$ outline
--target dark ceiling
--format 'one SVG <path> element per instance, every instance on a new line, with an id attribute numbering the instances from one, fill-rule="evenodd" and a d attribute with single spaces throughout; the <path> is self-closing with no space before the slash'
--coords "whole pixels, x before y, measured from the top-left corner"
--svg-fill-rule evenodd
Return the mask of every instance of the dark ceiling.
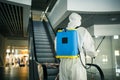
<path id="1" fill-rule="evenodd" d="M 23 8 L 20 6 L 13 5 L 1 2 L 0 3 L 0 33 L 4 35 L 5 36 L 11 36 L 18 37 L 16 36 L 21 37 L 23 36 Z"/>
<path id="2" fill-rule="evenodd" d="M 24 9 L 25 10 L 23 6 L 19 5 L 16 3 L 15 2 L 3 1 L 0 0 L 0 34 L 1 34 L 6 37 L 11 38 L 12 38 L 16 39 L 14 38 L 21 39 L 19 38 L 23 39 L 27 39 L 28 34 L 27 36 L 26 34 L 25 31 L 24 22 L 25 24 L 24 19 L 24 15 L 28 15 L 24 13 Z M 48 6 L 49 6 L 48 12 L 50 12 L 56 1 L 57 0 L 32 0 L 32 4 L 31 8 L 32 10 L 41 11 L 45 11 Z M 27 5 L 22 4 L 25 6 Z M 29 11 L 30 13 L 30 10 Z"/>
<path id="3" fill-rule="evenodd" d="M 0 33 L 5 36 L 8 37 L 21 37 L 26 38 L 28 37 L 24 35 L 24 28 L 23 24 L 24 20 L 24 13 L 23 9 L 24 9 L 23 7 L 18 5 L 14 5 L 14 3 L 11 3 L 13 4 L 6 2 L 8 1 L 0 1 Z M 87 27 L 88 27 L 94 24 L 120 24 L 120 11 L 112 13 L 111 12 L 107 13 L 101 12 L 103 13 L 92 13 L 88 12 L 80 13 L 80 14 L 82 17 L 82 26 Z M 32 0 L 32 4 L 31 8 L 32 10 L 41 11 L 47 11 L 45 10 L 49 7 L 48 11 L 46 12 L 50 12 L 55 4 L 57 0 Z M 61 22 L 65 24 L 60 24 L 57 26 L 62 27 L 67 26 L 68 20 L 68 18 L 67 18 Z"/>
<path id="4" fill-rule="evenodd" d="M 48 8 L 46 7 L 49 7 L 48 11 L 49 13 L 52 9 L 57 0 L 32 0 L 32 10 L 44 11 Z"/>
<path id="5" fill-rule="evenodd" d="M 83 22 L 82 26 L 84 26 L 88 27 L 94 24 L 120 24 L 120 12 L 116 12 L 112 13 L 112 12 L 107 13 L 101 12 L 103 13 L 97 13 L 85 14 L 81 14 L 83 18 L 82 22 Z"/>
<path id="6" fill-rule="evenodd" d="M 120 24 L 120 12 L 116 12 L 112 13 L 114 12 L 104 13 L 106 12 L 98 13 L 91 13 L 85 12 L 87 13 L 78 13 L 80 14 L 82 18 L 82 22 L 81 26 L 86 27 L 86 28 L 91 26 L 95 24 Z M 64 19 L 61 23 L 61 24 L 58 25 L 58 27 L 63 28 L 65 25 L 66 27 L 69 21 L 68 17 Z"/>

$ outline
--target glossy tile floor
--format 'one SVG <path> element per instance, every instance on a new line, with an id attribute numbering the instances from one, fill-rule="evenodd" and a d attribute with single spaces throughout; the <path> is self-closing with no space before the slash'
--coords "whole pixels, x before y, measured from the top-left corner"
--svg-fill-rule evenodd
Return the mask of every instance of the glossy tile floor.
<path id="1" fill-rule="evenodd" d="M 29 69 L 26 65 L 26 67 L 0 67 L 0 80 L 28 80 L 29 72 L 28 73 Z"/>

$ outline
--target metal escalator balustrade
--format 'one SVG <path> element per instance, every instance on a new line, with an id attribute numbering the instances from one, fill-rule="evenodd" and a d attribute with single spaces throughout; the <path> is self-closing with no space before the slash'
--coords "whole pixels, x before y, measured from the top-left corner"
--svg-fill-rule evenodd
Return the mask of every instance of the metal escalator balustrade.
<path id="1" fill-rule="evenodd" d="M 34 31 L 33 29 L 34 33 L 35 44 L 36 56 L 37 60 L 40 64 L 51 64 L 56 63 L 56 61 L 53 53 L 53 49 L 54 49 L 51 45 L 50 37 L 48 35 L 46 28 L 43 23 L 44 22 L 38 21 L 33 21 L 33 27 Z M 59 68 L 55 67 L 48 65 L 49 66 L 46 65 L 45 70 L 46 68 L 46 72 L 47 74 L 43 77 L 48 77 L 44 79 L 48 80 L 55 80 L 56 77 L 58 73 L 58 69 Z"/>

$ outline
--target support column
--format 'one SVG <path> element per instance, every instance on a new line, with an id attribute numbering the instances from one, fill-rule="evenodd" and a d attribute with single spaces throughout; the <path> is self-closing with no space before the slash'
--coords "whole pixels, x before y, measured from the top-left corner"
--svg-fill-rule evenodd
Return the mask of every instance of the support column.
<path id="1" fill-rule="evenodd" d="M 0 34 L 0 67 L 3 67 L 5 63 L 5 51 L 6 49 L 5 50 L 6 44 L 5 46 L 6 38 L 4 37 Z"/>

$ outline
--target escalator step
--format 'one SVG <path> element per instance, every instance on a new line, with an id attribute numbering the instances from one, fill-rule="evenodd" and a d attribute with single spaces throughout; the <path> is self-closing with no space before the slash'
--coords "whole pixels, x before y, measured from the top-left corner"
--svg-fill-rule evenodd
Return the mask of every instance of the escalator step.
<path id="1" fill-rule="evenodd" d="M 39 63 L 55 63 L 55 58 L 37 58 Z"/>
<path id="2" fill-rule="evenodd" d="M 45 42 L 35 41 L 35 44 L 44 45 L 50 45 L 50 42 Z"/>
<path id="3" fill-rule="evenodd" d="M 52 53 L 52 50 L 50 49 L 36 49 L 36 52 L 39 53 L 50 53 L 48 52 Z"/>
<path id="4" fill-rule="evenodd" d="M 37 36 L 44 36 L 42 35 L 47 36 L 47 33 L 43 32 L 45 33 L 41 32 L 35 32 L 34 35 Z"/>
<path id="5" fill-rule="evenodd" d="M 43 24 L 43 23 L 39 21 L 35 21 L 33 25 L 34 25 L 34 35 L 35 43 L 36 53 L 37 59 L 39 63 L 55 63 L 55 58 L 52 50 L 54 49 L 51 47 L 50 39 L 47 32 L 46 33 L 46 29 Z M 47 66 L 47 71 L 48 77 L 47 75 L 48 79 L 46 80 L 55 80 L 56 77 L 59 71 L 58 70 L 60 69 L 53 67 L 49 66 L 48 68 Z"/>
<path id="6" fill-rule="evenodd" d="M 51 49 L 51 46 L 49 45 L 36 45 L 38 44 L 35 45 L 37 49 Z"/>
<path id="7" fill-rule="evenodd" d="M 45 34 L 47 33 L 43 30 L 39 31 L 34 31 L 34 34 Z"/>
<path id="8" fill-rule="evenodd" d="M 40 39 L 35 39 L 36 42 L 49 42 L 49 40 L 48 39 L 38 38 Z"/>
<path id="9" fill-rule="evenodd" d="M 57 75 L 59 71 L 58 68 L 48 68 L 47 71 L 48 76 L 55 75 Z"/>
<path id="10" fill-rule="evenodd" d="M 48 41 L 49 43 L 49 38 L 35 38 L 36 43 L 37 41 L 40 42 Z"/>
<path id="11" fill-rule="evenodd" d="M 38 38 L 42 39 L 40 38 L 44 39 L 48 39 L 48 36 L 35 36 L 35 39 L 40 39 Z"/>
<path id="12" fill-rule="evenodd" d="M 41 58 L 45 58 L 54 57 L 53 53 L 36 53 L 37 57 Z"/>
<path id="13" fill-rule="evenodd" d="M 48 79 L 46 80 L 55 80 L 56 76 L 48 76 Z"/>

